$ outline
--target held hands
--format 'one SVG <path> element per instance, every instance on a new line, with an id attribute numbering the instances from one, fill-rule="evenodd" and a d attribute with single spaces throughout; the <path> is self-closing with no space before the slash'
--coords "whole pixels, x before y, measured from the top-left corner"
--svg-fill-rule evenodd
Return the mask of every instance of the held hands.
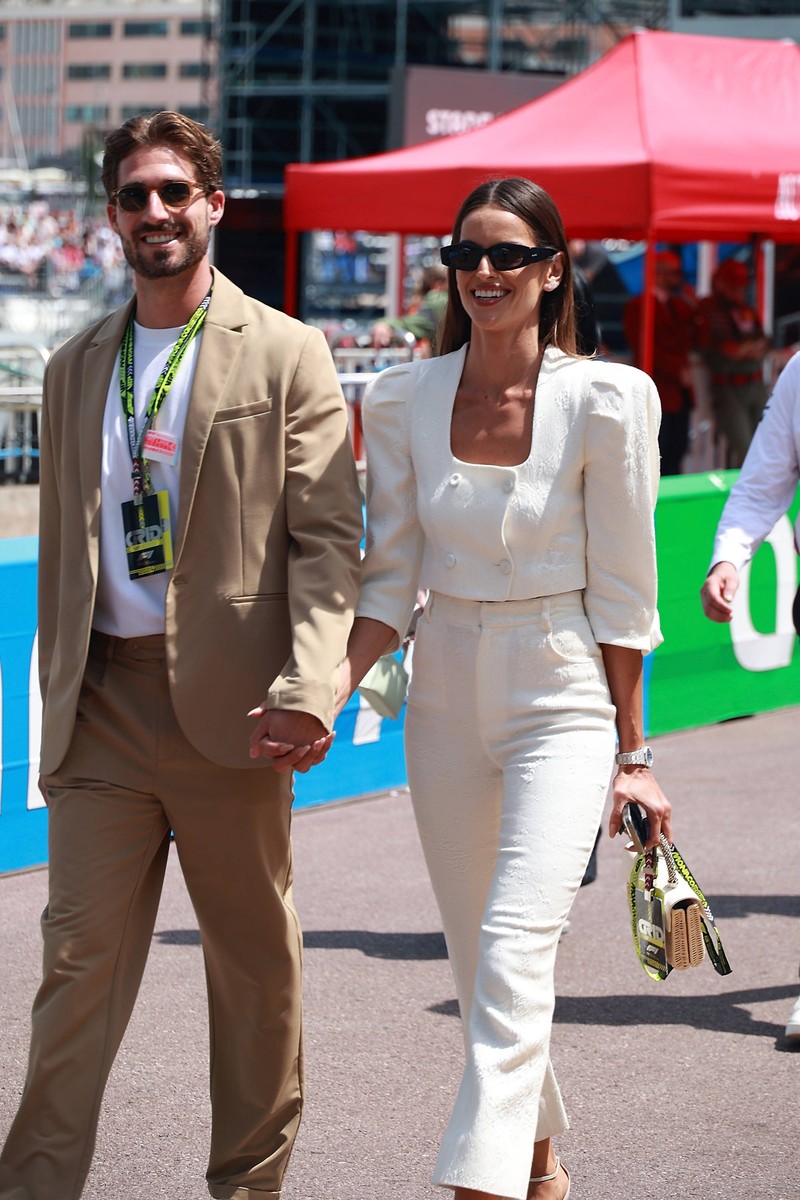
<path id="1" fill-rule="evenodd" d="M 323 761 L 335 738 L 335 733 L 327 731 L 321 721 L 311 714 L 301 711 L 270 709 L 265 702 L 249 712 L 248 716 L 258 719 L 250 738 L 250 758 L 265 757 L 275 770 L 282 773 L 291 770 L 306 773 L 314 766 Z"/>
<path id="2" fill-rule="evenodd" d="M 668 841 L 672 841 L 671 824 L 671 806 L 649 768 L 636 766 L 620 766 L 613 783 L 613 796 L 612 809 L 609 824 L 609 834 L 612 838 L 622 830 L 622 811 L 625 805 L 630 802 L 638 803 L 647 813 L 650 837 L 646 848 L 650 848 L 658 844 L 660 833 L 664 834 Z"/>
<path id="3" fill-rule="evenodd" d="M 722 561 L 715 564 L 709 573 L 700 591 L 701 601 L 705 615 L 711 620 L 722 623 L 730 622 L 732 618 L 733 601 L 739 586 L 739 574 L 735 567 L 729 562 Z"/>

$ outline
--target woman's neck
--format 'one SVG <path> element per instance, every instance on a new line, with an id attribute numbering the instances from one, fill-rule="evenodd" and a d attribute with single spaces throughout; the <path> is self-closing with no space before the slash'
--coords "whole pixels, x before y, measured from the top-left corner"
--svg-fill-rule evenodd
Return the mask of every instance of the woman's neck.
<path id="1" fill-rule="evenodd" d="M 470 342 L 462 382 L 468 382 L 470 386 L 479 388 L 487 394 L 501 396 L 510 391 L 527 390 L 535 387 L 544 347 L 539 341 L 537 328 L 523 338 L 516 336 L 506 338 L 501 334 L 489 336 L 473 329 L 473 337 Z"/>

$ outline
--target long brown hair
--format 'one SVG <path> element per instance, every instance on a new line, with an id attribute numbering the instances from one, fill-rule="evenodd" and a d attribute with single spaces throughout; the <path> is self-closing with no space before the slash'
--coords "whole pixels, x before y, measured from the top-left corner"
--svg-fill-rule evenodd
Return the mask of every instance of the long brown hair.
<path id="1" fill-rule="evenodd" d="M 561 281 L 555 289 L 542 293 L 539 323 L 539 339 L 544 346 L 551 345 L 570 355 L 578 356 L 571 266 L 566 237 L 559 212 L 551 196 L 538 185 L 523 177 L 510 177 L 488 181 L 475 188 L 463 202 L 456 218 L 452 239 L 454 243 L 461 240 L 461 228 L 467 215 L 480 208 L 493 207 L 512 213 L 526 223 L 537 245 L 552 246 L 562 252 L 563 270 Z M 455 268 L 449 270 L 448 290 L 449 300 L 439 338 L 439 353 L 444 354 L 462 347 L 471 338 L 471 321 L 464 308 L 458 292 Z"/>
<path id="2" fill-rule="evenodd" d="M 197 181 L 204 189 L 207 195 L 222 188 L 222 153 L 220 144 L 204 126 L 181 113 L 169 109 L 135 116 L 105 137 L 101 179 L 109 200 L 116 189 L 119 164 L 140 147 L 166 145 L 192 163 L 196 171 Z"/>

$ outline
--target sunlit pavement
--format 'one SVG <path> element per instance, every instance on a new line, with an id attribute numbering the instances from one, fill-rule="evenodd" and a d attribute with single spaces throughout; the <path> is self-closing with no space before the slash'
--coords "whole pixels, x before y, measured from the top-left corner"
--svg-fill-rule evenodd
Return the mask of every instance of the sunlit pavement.
<path id="1" fill-rule="evenodd" d="M 800 708 L 654 739 L 658 777 L 675 808 L 674 838 L 711 901 L 733 969 L 732 976 L 718 977 L 708 961 L 657 985 L 645 975 L 634 954 L 626 903 L 627 858 L 621 839 L 601 841 L 598 880 L 580 891 L 559 954 L 552 1054 L 573 1126 L 558 1146 L 572 1172 L 574 1200 L 695 1200 L 800 1200 L 800 1052 L 783 1041 L 783 1028 L 800 985 L 800 801 Z M 462 1049 L 454 995 L 437 916 L 416 838 L 408 794 L 404 791 L 368 800 L 301 812 L 295 820 L 296 901 L 306 933 L 306 1115 L 284 1191 L 284 1200 L 422 1200 L 437 1194 L 429 1182 L 437 1144 L 457 1086 Z M 206 991 L 196 924 L 173 856 L 141 996 L 110 1082 L 86 1200 L 202 1200 L 208 1139 Z M 40 871 L 0 879 L 0 1130 L 7 1128 L 23 1081 L 31 1003 L 41 961 L 38 917 L 45 900 L 47 875 Z"/>

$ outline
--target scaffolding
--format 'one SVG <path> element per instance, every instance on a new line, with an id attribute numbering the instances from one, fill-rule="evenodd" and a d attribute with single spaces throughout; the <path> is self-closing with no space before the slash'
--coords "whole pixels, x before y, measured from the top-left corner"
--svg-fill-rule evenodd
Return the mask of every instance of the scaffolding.
<path id="1" fill-rule="evenodd" d="M 465 67 L 499 71 L 575 74 L 600 56 L 633 27 L 667 28 L 669 0 L 531 0 L 527 3 L 506 3 L 502 0 L 341 0 L 327 3 L 316 0 L 220 0 L 220 115 L 218 125 L 226 150 L 226 174 L 229 186 L 246 189 L 281 183 L 286 163 L 329 161 L 385 151 L 393 80 L 409 66 Z"/>

